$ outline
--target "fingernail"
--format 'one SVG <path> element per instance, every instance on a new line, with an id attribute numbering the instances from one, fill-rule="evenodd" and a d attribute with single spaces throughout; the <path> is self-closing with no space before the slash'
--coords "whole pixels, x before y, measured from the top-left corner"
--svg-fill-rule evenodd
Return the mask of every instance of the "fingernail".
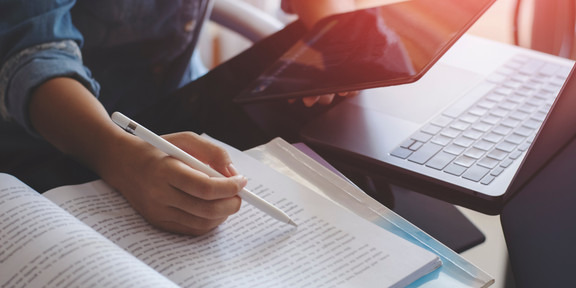
<path id="1" fill-rule="evenodd" d="M 238 175 L 238 173 L 236 169 L 232 163 L 230 163 L 227 167 L 227 169 L 229 173 L 231 176 Z"/>
<path id="2" fill-rule="evenodd" d="M 245 177 L 241 175 L 237 175 L 233 177 L 237 179 L 237 180 L 241 186 L 242 187 L 246 186 L 247 184 L 248 179 Z"/>

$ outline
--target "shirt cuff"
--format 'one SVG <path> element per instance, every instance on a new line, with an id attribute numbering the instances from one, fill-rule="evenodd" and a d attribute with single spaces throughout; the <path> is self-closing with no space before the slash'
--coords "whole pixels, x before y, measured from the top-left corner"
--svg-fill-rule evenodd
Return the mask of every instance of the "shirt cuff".
<path id="1" fill-rule="evenodd" d="M 48 80 L 58 77 L 68 77 L 77 80 L 97 97 L 100 89 L 99 84 L 92 78 L 91 73 L 88 68 L 83 65 L 79 47 L 74 41 L 68 40 L 42 44 L 28 48 L 13 56 L 7 61 L 0 71 L 0 112 L 4 118 L 13 118 L 31 133 L 35 134 L 29 119 L 28 106 L 33 89 Z"/>

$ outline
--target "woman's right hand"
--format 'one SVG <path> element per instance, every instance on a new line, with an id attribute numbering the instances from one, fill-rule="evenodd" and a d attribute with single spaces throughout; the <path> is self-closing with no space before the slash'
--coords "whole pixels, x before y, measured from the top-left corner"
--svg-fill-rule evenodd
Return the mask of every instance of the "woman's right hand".
<path id="1" fill-rule="evenodd" d="M 188 166 L 182 162 L 168 155 L 136 137 L 123 132 L 130 139 L 119 142 L 114 149 L 115 159 L 109 165 L 115 165 L 102 174 L 103 179 L 120 191 L 135 209 L 148 221 L 153 225 L 164 230 L 183 234 L 196 235 L 201 235 L 213 229 L 239 210 L 241 202 L 238 192 L 246 185 L 247 179 L 237 174 L 228 155 L 225 150 L 192 132 L 184 132 L 167 135 L 164 138 L 201 161 L 209 165 L 227 177 L 219 178 L 210 177 L 203 173 Z"/>

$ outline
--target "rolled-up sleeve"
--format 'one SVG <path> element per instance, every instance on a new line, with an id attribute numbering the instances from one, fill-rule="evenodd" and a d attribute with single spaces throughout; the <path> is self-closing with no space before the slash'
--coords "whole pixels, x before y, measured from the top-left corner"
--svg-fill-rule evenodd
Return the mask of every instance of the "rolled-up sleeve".
<path id="1" fill-rule="evenodd" d="M 48 80 L 57 77 L 71 77 L 80 82 L 96 96 L 99 92 L 99 85 L 92 77 L 90 72 L 83 64 L 79 47 L 83 40 L 81 33 L 71 23 L 70 10 L 75 1 L 57 0 L 50 0 L 26 1 L 16 0 L 0 2 L 0 14 L 10 15 L 0 23 L 0 111 L 4 117 L 11 117 L 32 132 L 33 130 L 29 122 L 28 107 L 31 94 L 34 88 Z"/>

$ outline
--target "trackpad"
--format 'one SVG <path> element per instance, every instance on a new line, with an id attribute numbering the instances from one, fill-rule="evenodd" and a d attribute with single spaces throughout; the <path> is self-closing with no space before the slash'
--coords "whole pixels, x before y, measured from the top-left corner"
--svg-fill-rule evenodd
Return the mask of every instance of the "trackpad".
<path id="1" fill-rule="evenodd" d="M 350 99 L 350 103 L 368 109 L 419 124 L 424 123 L 451 104 L 460 96 L 472 88 L 483 79 L 482 75 L 467 70 L 439 63 L 432 68 L 419 80 L 413 83 L 401 85 L 365 90 L 357 97 Z"/>

